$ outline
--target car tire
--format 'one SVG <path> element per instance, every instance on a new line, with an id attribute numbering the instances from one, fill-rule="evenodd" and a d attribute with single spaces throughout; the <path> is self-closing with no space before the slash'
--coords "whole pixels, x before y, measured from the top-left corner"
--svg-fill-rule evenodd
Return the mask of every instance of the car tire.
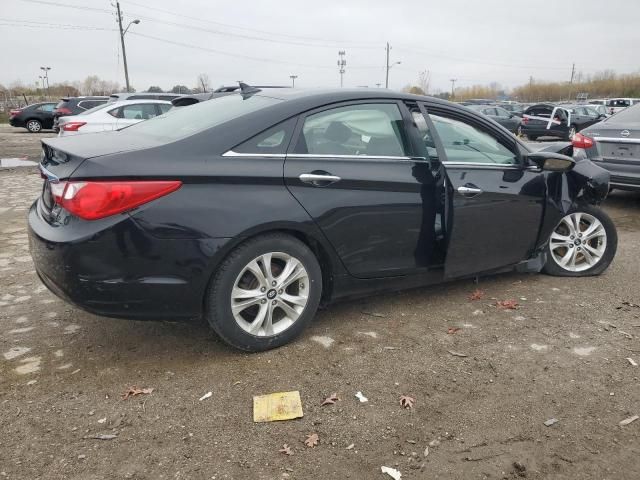
<path id="1" fill-rule="evenodd" d="M 546 249 L 547 258 L 543 271 L 549 275 L 573 277 L 592 276 L 599 275 L 607 269 L 615 256 L 617 249 L 617 233 L 615 225 L 609 216 L 600 208 L 588 205 L 581 205 L 570 211 L 558 224 L 554 229 Z"/>
<path id="2" fill-rule="evenodd" d="M 303 243 L 290 235 L 275 233 L 250 239 L 237 247 L 229 254 L 216 271 L 209 287 L 206 302 L 206 317 L 213 330 L 228 344 L 238 349 L 249 352 L 264 351 L 282 346 L 297 337 L 311 321 L 317 310 L 322 295 L 322 272 L 314 253 Z"/>
<path id="3" fill-rule="evenodd" d="M 39 120 L 35 119 L 31 119 L 26 122 L 25 127 L 30 133 L 39 133 L 42 129 L 42 124 Z"/>

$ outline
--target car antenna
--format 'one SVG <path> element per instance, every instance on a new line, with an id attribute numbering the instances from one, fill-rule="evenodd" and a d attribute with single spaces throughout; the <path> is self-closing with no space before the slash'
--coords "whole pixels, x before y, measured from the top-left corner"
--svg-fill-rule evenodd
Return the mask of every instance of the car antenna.
<path id="1" fill-rule="evenodd" d="M 240 90 L 243 97 L 243 99 L 245 99 L 256 93 L 260 92 L 262 90 L 261 89 L 251 86 L 241 81 L 239 81 Z"/>

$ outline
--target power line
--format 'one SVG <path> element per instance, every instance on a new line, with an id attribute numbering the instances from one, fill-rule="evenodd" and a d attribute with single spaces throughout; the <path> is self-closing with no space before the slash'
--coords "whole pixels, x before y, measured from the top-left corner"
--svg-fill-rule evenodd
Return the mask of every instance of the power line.
<path id="1" fill-rule="evenodd" d="M 98 31 L 114 31 L 117 29 L 100 27 L 64 24 L 18 20 L 0 19 L 0 23 L 4 26 L 24 27 L 31 28 L 51 28 L 73 30 Z"/>

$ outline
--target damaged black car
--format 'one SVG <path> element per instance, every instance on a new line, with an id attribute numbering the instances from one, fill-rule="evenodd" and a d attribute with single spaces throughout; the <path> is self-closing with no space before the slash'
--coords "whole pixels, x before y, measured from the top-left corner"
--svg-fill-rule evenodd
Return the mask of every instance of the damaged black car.
<path id="1" fill-rule="evenodd" d="M 44 189 L 29 211 L 30 246 L 36 269 L 43 282 L 55 293 L 82 308 L 100 315 L 137 319 L 206 319 L 222 339 L 241 350 L 258 351 L 278 347 L 292 340 L 309 324 L 320 304 L 381 291 L 422 286 L 462 278 L 517 269 L 566 276 L 598 275 L 607 269 L 616 252 L 617 236 L 613 222 L 598 206 L 608 192 L 609 173 L 585 159 L 577 162 L 558 151 L 571 154 L 568 143 L 552 151 L 533 151 L 497 123 L 466 108 L 436 99 L 376 89 L 314 91 L 254 88 L 243 84 L 237 92 L 180 109 L 119 131 L 64 138 L 44 139 L 41 166 Z"/>

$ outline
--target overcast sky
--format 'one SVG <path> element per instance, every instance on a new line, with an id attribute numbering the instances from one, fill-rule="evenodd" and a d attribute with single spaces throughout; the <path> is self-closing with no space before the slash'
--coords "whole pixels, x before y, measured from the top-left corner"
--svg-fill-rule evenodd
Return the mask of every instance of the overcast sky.
<path id="1" fill-rule="evenodd" d="M 610 68 L 624 74 L 638 70 L 636 48 L 640 43 L 640 2 L 627 0 L 565 0 L 552 2 L 509 0 L 266 0 L 121 0 L 125 23 L 137 18 L 142 21 L 125 36 L 131 83 L 139 91 L 156 84 L 166 89 L 176 84 L 195 85 L 198 73 L 208 73 L 213 87 L 241 80 L 256 84 L 290 84 L 289 74 L 297 74 L 296 87 L 339 86 L 338 50 L 346 50 L 345 86 L 384 85 L 385 42 L 392 44 L 391 62 L 402 61 L 390 71 L 390 88 L 399 88 L 416 81 L 419 70 L 431 71 L 432 91 L 451 89 L 449 79 L 458 78 L 457 87 L 496 81 L 510 88 L 527 82 L 530 75 L 539 80 L 570 80 L 572 62 L 585 74 Z M 51 66 L 50 82 L 80 80 L 91 74 L 125 84 L 117 25 L 111 0 L 0 0 L 0 83 L 7 84 L 20 79 L 28 84 L 38 80 L 41 65 Z"/>

